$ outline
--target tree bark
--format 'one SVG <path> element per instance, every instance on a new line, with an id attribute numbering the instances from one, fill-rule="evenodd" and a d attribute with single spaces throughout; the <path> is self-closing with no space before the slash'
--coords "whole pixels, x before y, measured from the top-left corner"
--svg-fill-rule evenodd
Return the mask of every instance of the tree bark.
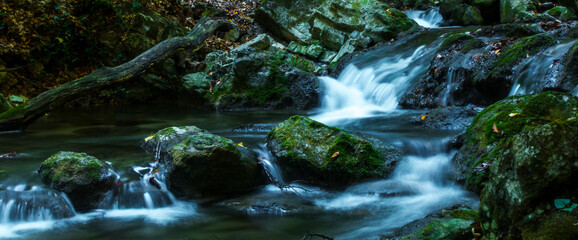
<path id="1" fill-rule="evenodd" d="M 31 123 L 51 110 L 52 108 L 84 95 L 90 92 L 97 91 L 116 84 L 129 81 L 134 79 L 156 64 L 162 61 L 176 52 L 185 49 L 198 49 L 211 34 L 219 28 L 230 25 L 231 24 L 223 20 L 214 20 L 202 18 L 188 34 L 182 37 L 176 37 L 165 40 L 159 43 L 130 61 L 115 67 L 106 67 L 98 69 L 88 75 L 72 81 L 53 89 L 47 91 L 12 109 L 0 114 L 0 132 L 5 131 L 20 131 L 25 129 Z"/>

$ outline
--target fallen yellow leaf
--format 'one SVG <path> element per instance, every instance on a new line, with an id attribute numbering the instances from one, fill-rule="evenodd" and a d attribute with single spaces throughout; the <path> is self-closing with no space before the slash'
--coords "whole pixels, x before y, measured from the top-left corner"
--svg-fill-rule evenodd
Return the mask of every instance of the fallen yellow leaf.
<path id="1" fill-rule="evenodd" d="M 521 113 L 510 113 L 509 115 L 510 117 L 514 117 L 520 114 Z"/>
<path id="2" fill-rule="evenodd" d="M 492 127 L 493 132 L 498 133 L 499 133 L 499 131 L 497 125 L 494 123 Z"/>
<path id="3" fill-rule="evenodd" d="M 419 118 L 423 121 L 426 119 L 427 115 L 427 114 L 424 115 Z"/>
<path id="4" fill-rule="evenodd" d="M 245 147 L 243 143 L 244 142 L 240 142 L 236 145 L 243 147 Z"/>
<path id="5" fill-rule="evenodd" d="M 339 156 L 340 154 L 340 152 L 335 152 L 332 156 L 331 158 L 335 158 Z"/>

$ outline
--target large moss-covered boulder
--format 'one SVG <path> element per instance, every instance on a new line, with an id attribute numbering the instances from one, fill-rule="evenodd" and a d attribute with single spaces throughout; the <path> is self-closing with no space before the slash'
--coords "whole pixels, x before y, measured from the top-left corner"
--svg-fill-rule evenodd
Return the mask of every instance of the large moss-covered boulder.
<path id="1" fill-rule="evenodd" d="M 38 171 L 41 177 L 42 181 L 52 189 L 66 193 L 70 199 L 77 211 L 86 211 L 97 208 L 101 199 L 105 196 L 105 193 L 112 189 L 118 176 L 112 171 L 111 167 L 98 159 L 85 153 L 81 153 L 61 151 L 53 155 L 44 161 Z"/>
<path id="2" fill-rule="evenodd" d="M 308 45 L 317 43 L 336 52 L 345 51 L 351 52 L 348 45 L 354 45 L 353 50 L 363 49 L 369 45 L 395 38 L 400 33 L 416 26 L 414 22 L 407 18 L 404 13 L 388 6 L 388 5 L 376 0 L 357 1 L 335 0 L 299 0 L 295 1 L 277 0 L 268 0 L 256 12 L 255 21 L 277 37 L 290 41 L 294 41 Z M 335 56 L 331 61 L 335 62 L 345 54 Z"/>
<path id="3" fill-rule="evenodd" d="M 283 50 L 272 47 L 267 50 L 255 50 L 251 47 L 243 48 L 230 52 L 216 51 L 207 55 L 205 72 L 211 75 L 205 75 L 205 81 L 210 81 L 208 85 L 194 87 L 195 94 L 204 93 L 202 97 L 214 108 L 227 110 L 252 109 L 310 109 L 318 106 L 320 87 L 319 81 L 313 73 L 319 71 L 320 67 L 312 61 L 298 55 L 289 53 Z"/>
<path id="4" fill-rule="evenodd" d="M 244 192 L 252 189 L 259 184 L 261 177 L 259 168 L 254 153 L 236 144 L 232 140 L 219 136 L 204 132 L 199 133 L 185 137 L 182 141 L 172 148 L 169 152 L 172 163 L 168 175 L 169 187 L 172 192 L 181 196 L 211 196 L 225 194 Z"/>
<path id="5" fill-rule="evenodd" d="M 392 171 L 400 156 L 399 151 L 392 146 L 385 146 L 379 151 L 368 141 L 337 128 L 328 126 L 303 116 L 293 116 L 270 131 L 267 137 L 267 147 L 277 159 L 284 170 L 286 177 L 290 180 L 304 180 L 317 185 L 337 187 L 372 178 L 382 178 L 388 176 Z"/>
<path id="6" fill-rule="evenodd" d="M 466 188 L 481 194 L 480 218 L 484 232 L 492 239 L 519 239 L 526 234 L 535 235 L 537 231 L 551 231 L 560 232 L 560 236 L 571 235 L 576 229 L 563 229 L 553 225 L 551 229 L 537 229 L 544 219 L 551 218 L 561 220 L 560 226 L 568 225 L 576 221 L 576 213 L 560 213 L 554 204 L 557 199 L 568 199 L 572 202 L 578 202 L 578 191 L 575 187 L 578 182 L 578 151 L 576 147 L 578 143 L 578 98 L 568 94 L 553 92 L 546 92 L 542 94 L 510 97 L 494 104 L 483 111 L 475 118 L 466 133 L 464 144 L 452 161 L 458 170 L 458 178 L 465 182 Z"/>

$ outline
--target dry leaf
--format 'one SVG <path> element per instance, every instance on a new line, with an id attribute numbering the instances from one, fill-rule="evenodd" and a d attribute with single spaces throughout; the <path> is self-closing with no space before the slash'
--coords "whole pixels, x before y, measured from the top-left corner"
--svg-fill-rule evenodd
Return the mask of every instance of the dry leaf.
<path id="1" fill-rule="evenodd" d="M 520 114 L 521 113 L 510 113 L 509 115 L 510 117 L 514 117 Z"/>
<path id="2" fill-rule="evenodd" d="M 240 142 L 236 145 L 243 147 L 245 147 L 243 143 L 244 142 Z"/>
<path id="3" fill-rule="evenodd" d="M 423 121 L 426 119 L 427 115 L 427 114 L 424 115 L 419 118 Z"/>
<path id="4" fill-rule="evenodd" d="M 494 123 L 492 127 L 493 132 L 498 133 L 499 133 L 498 127 L 497 127 L 495 123 Z"/>
<path id="5" fill-rule="evenodd" d="M 335 158 L 339 156 L 340 154 L 340 152 L 335 152 L 332 156 L 331 158 Z"/>

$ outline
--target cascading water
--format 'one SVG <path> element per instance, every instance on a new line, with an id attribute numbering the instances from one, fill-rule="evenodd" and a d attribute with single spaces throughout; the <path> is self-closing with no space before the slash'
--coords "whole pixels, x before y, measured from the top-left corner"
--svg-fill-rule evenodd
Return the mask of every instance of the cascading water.
<path id="1" fill-rule="evenodd" d="M 405 11 L 406 14 L 408 18 L 413 19 L 418 24 L 423 27 L 430 28 L 439 28 L 440 26 L 443 22 L 443 18 L 439 12 L 439 8 L 432 8 L 425 11 L 415 10 L 411 10 Z"/>
<path id="2" fill-rule="evenodd" d="M 379 61 L 371 63 L 360 69 L 352 65 L 346 67 L 337 80 L 327 77 L 321 77 L 326 95 L 323 100 L 322 112 L 312 118 L 331 125 L 336 125 L 348 129 L 365 131 L 373 126 L 382 124 L 389 127 L 383 127 L 382 131 L 373 133 L 376 137 L 399 147 L 406 155 L 397 166 L 392 177 L 388 179 L 370 182 L 351 187 L 344 192 L 323 197 L 319 197 L 314 201 L 316 205 L 330 211 L 344 211 L 351 212 L 369 210 L 376 214 L 364 219 L 366 227 L 347 228 L 338 235 L 342 239 L 361 239 L 370 238 L 378 232 L 384 233 L 400 227 L 409 222 L 423 217 L 429 213 L 458 203 L 473 206 L 477 204 L 477 200 L 460 187 L 448 180 L 450 173 L 450 160 L 454 154 L 450 149 L 450 141 L 455 132 L 439 132 L 431 135 L 426 131 L 405 126 L 398 121 L 409 122 L 410 116 L 414 116 L 411 111 L 396 110 L 398 99 L 417 78 L 421 77 L 429 63 L 435 43 L 428 46 L 419 46 L 409 55 L 400 54 L 392 57 L 386 57 Z M 349 119 L 355 117 L 355 122 Z"/>
<path id="3" fill-rule="evenodd" d="M 398 100 L 401 96 L 411 85 L 411 83 L 421 76 L 430 62 L 425 61 L 432 53 L 431 48 L 424 46 L 418 46 L 410 55 L 402 54 L 384 58 L 375 63 L 360 69 L 352 64 L 346 67 L 337 79 L 329 77 L 320 77 L 324 89 L 325 95 L 322 100 L 322 105 L 321 114 L 314 116 L 313 119 L 323 122 L 330 123 L 345 119 L 354 119 L 371 117 L 377 114 L 394 110 L 398 104 Z"/>
<path id="4" fill-rule="evenodd" d="M 524 60 L 517 68 L 516 74 L 514 76 L 514 83 L 509 94 L 510 96 L 537 93 L 549 84 L 556 82 L 558 77 L 559 72 L 562 67 L 559 62 L 576 41 L 575 39 L 574 41 L 561 43 L 551 47 L 540 53 Z"/>

